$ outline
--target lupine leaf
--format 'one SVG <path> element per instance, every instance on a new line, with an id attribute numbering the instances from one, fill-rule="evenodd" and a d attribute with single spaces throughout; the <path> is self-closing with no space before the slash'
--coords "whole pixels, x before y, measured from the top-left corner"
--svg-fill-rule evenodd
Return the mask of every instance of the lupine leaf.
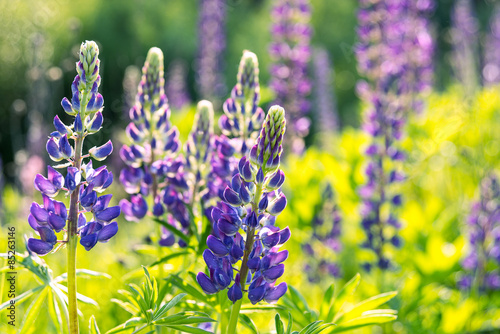
<path id="1" fill-rule="evenodd" d="M 397 291 L 392 291 L 394 292 L 389 292 L 380 294 L 367 299 L 355 305 L 352 309 L 345 313 L 338 313 L 335 317 L 333 321 L 338 322 L 344 319 L 352 319 L 361 316 L 363 312 L 372 310 L 390 300 L 397 295 Z"/>
<path id="2" fill-rule="evenodd" d="M 175 329 L 181 332 L 196 334 L 214 334 L 210 332 L 202 329 L 200 328 L 193 327 L 180 325 L 173 325 L 171 326 L 166 326 L 169 328 Z"/>
<path id="3" fill-rule="evenodd" d="M 180 279 L 178 276 L 174 275 L 171 278 L 171 283 L 184 292 L 190 295 L 196 299 L 205 303 L 208 303 L 208 299 L 206 295 L 202 292 L 193 286 Z"/>
<path id="4" fill-rule="evenodd" d="M 30 305 L 26 312 L 26 316 L 23 320 L 21 327 L 18 334 L 23 334 L 34 328 L 34 323 L 39 314 L 41 313 L 40 310 L 47 295 L 50 288 L 45 287 L 37 297 L 33 301 Z"/>
<path id="5" fill-rule="evenodd" d="M 186 242 L 187 245 L 189 245 L 190 241 L 188 236 L 180 231 L 178 229 L 166 222 L 157 218 L 154 218 L 153 220 L 158 223 L 165 227 L 168 230 L 181 239 Z"/>
<path id="6" fill-rule="evenodd" d="M 112 334 L 122 332 L 130 329 L 144 323 L 144 319 L 143 319 L 139 317 L 135 317 L 128 320 L 124 323 L 117 326 L 105 333 L 108 334 Z"/>
<path id="7" fill-rule="evenodd" d="M 98 306 L 98 303 L 92 299 L 79 293 L 76 293 L 77 297 L 77 300 L 86 304 L 90 304 L 96 306 Z M 60 289 L 66 293 L 68 293 L 68 289 L 66 286 L 56 283 L 55 282 L 55 286 Z"/>
<path id="8" fill-rule="evenodd" d="M 150 268 L 155 266 L 161 264 L 165 263 L 174 258 L 184 255 L 189 254 L 189 252 L 187 251 L 179 251 L 181 252 L 176 252 L 168 255 L 156 261 L 150 265 L 149 266 Z"/>
<path id="9" fill-rule="evenodd" d="M 279 314 L 276 314 L 275 317 L 275 325 L 277 334 L 285 334 L 284 331 L 284 327 L 283 322 L 282 322 Z"/>
<path id="10" fill-rule="evenodd" d="M 389 322 L 397 319 L 397 316 L 392 314 L 376 314 L 372 315 L 364 315 L 360 317 L 356 318 L 340 324 L 330 333 L 336 333 L 345 331 L 350 330 L 361 327 Z"/>
<path id="11" fill-rule="evenodd" d="M 84 269 L 77 269 L 76 271 L 76 275 L 77 277 L 86 278 L 102 278 L 111 279 L 111 276 L 105 273 L 90 270 Z M 67 280 L 67 273 L 64 273 L 54 279 L 57 283 L 63 282 Z"/>
<path id="12" fill-rule="evenodd" d="M 100 331 L 94 316 L 93 314 L 90 318 L 89 323 L 89 334 L 100 334 Z"/>
<path id="13" fill-rule="evenodd" d="M 139 311 L 139 309 L 135 306 L 128 302 L 123 301 L 118 299 L 113 299 L 115 298 L 111 299 L 111 302 L 115 303 L 125 310 L 133 315 L 136 315 Z"/>
<path id="14" fill-rule="evenodd" d="M 335 287 L 336 286 L 332 283 L 325 293 L 323 300 L 320 306 L 319 318 L 321 319 L 325 319 L 327 317 L 328 313 L 331 308 L 334 295 Z"/>
<path id="15" fill-rule="evenodd" d="M 167 303 L 161 307 L 155 315 L 153 320 L 156 320 L 161 318 L 162 317 L 183 298 L 188 294 L 182 293 L 174 297 Z"/>
<path id="16" fill-rule="evenodd" d="M 251 331 L 255 334 L 258 334 L 258 332 L 257 328 L 254 323 L 246 314 L 241 314 L 240 312 L 239 316 L 241 323 L 242 324 Z"/>
<path id="17" fill-rule="evenodd" d="M 329 313 L 325 320 L 328 322 L 332 322 L 335 313 L 339 312 L 346 301 L 356 290 L 360 282 L 360 274 L 358 273 L 348 282 L 343 286 L 335 300 Z"/>
<path id="18" fill-rule="evenodd" d="M 25 292 L 13 299 L 14 302 L 15 300 L 16 305 L 19 305 L 30 297 L 36 292 L 37 292 L 45 287 L 44 285 L 39 285 L 41 286 L 38 286 Z M 0 311 L 6 308 L 10 305 L 10 300 L 7 301 L 0 305 Z"/>
<path id="19" fill-rule="evenodd" d="M 60 311 L 56 296 L 52 289 L 49 289 L 48 296 L 47 294 L 48 309 L 49 315 L 51 319 L 53 324 L 58 328 L 59 333 L 63 333 L 63 322 Z"/>

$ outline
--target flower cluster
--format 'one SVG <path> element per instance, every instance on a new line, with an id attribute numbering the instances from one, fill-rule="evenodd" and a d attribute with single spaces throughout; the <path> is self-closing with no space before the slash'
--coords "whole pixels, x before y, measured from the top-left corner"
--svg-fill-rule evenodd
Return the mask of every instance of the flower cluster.
<path id="1" fill-rule="evenodd" d="M 56 233 L 66 230 L 68 237 L 76 235 L 81 236 L 80 243 L 88 250 L 92 249 L 98 241 L 106 242 L 117 233 L 118 225 L 113 220 L 120 215 L 120 206 L 109 207 L 112 194 L 97 196 L 112 184 L 113 176 L 104 165 L 94 170 L 91 160 L 82 164 L 84 158 L 92 157 L 100 162 L 112 153 L 113 148 L 111 140 L 99 147 L 92 147 L 86 155 L 82 155 L 83 142 L 86 137 L 99 131 L 103 122 L 103 96 L 97 92 L 100 85 L 98 47 L 95 42 L 89 41 L 82 43 L 76 68 L 78 73 L 72 84 L 72 99 L 63 98 L 61 105 L 67 114 L 75 117 L 73 124 L 65 125 L 57 115 L 53 120 L 56 131 L 52 132 L 46 146 L 50 158 L 55 161 L 67 161 L 54 167 L 67 170 L 65 176 L 49 165 L 47 177 L 37 174 L 34 181 L 35 189 L 42 194 L 43 204 L 32 203 L 28 220 L 29 224 L 39 235 L 41 239 L 31 238 L 27 241 L 29 250 L 42 256 L 52 251 L 58 241 Z M 61 190 L 70 195 L 69 214 L 65 204 L 55 198 Z M 86 213 L 91 213 L 92 219 L 88 222 Z M 70 145 L 70 140 L 74 141 L 74 146 Z"/>
<path id="2" fill-rule="evenodd" d="M 243 157 L 255 141 L 265 116 L 264 112 L 258 105 L 260 100 L 259 68 L 257 56 L 253 53 L 245 50 L 240 62 L 237 77 L 237 82 L 231 92 L 231 97 L 226 100 L 223 105 L 224 115 L 221 116 L 219 123 L 222 133 L 232 139 L 232 145 Z"/>
<path id="3" fill-rule="evenodd" d="M 453 62 L 455 73 L 458 79 L 467 89 L 467 91 L 474 91 L 478 84 L 478 60 L 476 56 L 479 51 L 478 41 L 479 23 L 473 9 L 473 5 L 471 0 L 457 0 L 454 6 L 451 19 L 452 25 L 451 33 L 453 46 Z"/>
<path id="4" fill-rule="evenodd" d="M 324 275 L 330 275 L 337 278 L 341 275 L 340 268 L 332 259 L 335 253 L 341 252 L 342 247 L 339 239 L 341 232 L 341 218 L 338 207 L 335 202 L 332 186 L 328 183 L 322 194 L 320 203 L 316 209 L 316 213 L 312 222 L 313 232 L 312 238 L 302 246 L 305 253 L 309 255 L 309 260 L 305 268 L 310 282 L 318 282 Z M 319 256 L 319 254 L 328 254 L 325 256 Z"/>
<path id="5" fill-rule="evenodd" d="M 186 200 L 184 192 L 188 190 L 188 185 L 185 175 L 185 164 L 178 152 L 181 146 L 177 128 L 170 123 L 170 110 L 164 88 L 163 52 L 157 48 L 150 48 L 142 72 L 135 104 L 130 111 L 131 122 L 126 129 L 126 133 L 132 145 L 123 145 L 120 151 L 120 156 L 127 166 L 121 171 L 120 178 L 126 192 L 132 195 L 130 200 L 123 199 L 120 204 L 126 219 L 130 221 L 136 221 L 145 217 L 149 210 L 155 217 L 163 216 L 168 209 L 170 222 L 179 228 L 188 229 L 190 222 L 189 214 L 184 204 Z M 150 210 L 146 198 L 151 195 L 154 204 Z"/>
<path id="6" fill-rule="evenodd" d="M 208 267 L 209 276 L 201 271 L 197 276 L 197 281 L 208 295 L 228 288 L 228 297 L 233 303 L 241 299 L 248 283 L 248 297 L 253 304 L 260 301 L 275 302 L 288 290 L 285 282 L 276 285 L 276 280 L 284 274 L 284 260 L 289 256 L 287 251 L 279 251 L 279 247 L 289 239 L 290 233 L 288 227 L 280 230 L 275 224 L 276 216 L 282 212 L 286 205 L 286 198 L 280 190 L 285 178 L 284 174 L 279 168 L 283 137 L 285 130 L 285 110 L 278 106 L 272 106 L 269 111 L 256 143 L 247 155 L 241 158 L 238 165 L 238 171 L 223 192 L 223 200 L 212 211 L 213 233 L 207 239 L 208 249 L 202 254 Z M 236 276 L 233 266 L 241 260 L 241 264 Z"/>
<path id="7" fill-rule="evenodd" d="M 309 133 L 310 121 L 307 117 L 311 108 L 308 96 L 311 90 L 311 83 L 308 77 L 307 70 L 311 55 L 310 44 L 312 29 L 310 24 L 311 8 L 308 0 L 277 0 L 273 8 L 271 17 L 272 23 L 271 30 L 273 41 L 270 47 L 270 52 L 273 63 L 270 70 L 272 77 L 270 85 L 276 94 L 276 103 L 283 106 L 287 111 L 289 134 L 288 138 L 292 139 L 292 149 L 296 152 L 302 152 L 304 148 L 303 138 Z"/>
<path id="8" fill-rule="evenodd" d="M 183 60 L 177 59 L 170 64 L 169 69 L 167 74 L 166 93 L 169 98 L 170 104 L 173 108 L 178 110 L 191 103 L 191 101 L 187 87 L 187 65 Z"/>
<path id="9" fill-rule="evenodd" d="M 485 45 L 484 56 L 484 64 L 482 73 L 485 86 L 486 85 L 492 85 L 500 83 L 500 56 L 499 52 L 500 48 L 500 5 L 497 4 L 492 14 L 490 21 L 490 31 L 487 37 Z"/>
<path id="10" fill-rule="evenodd" d="M 197 76 L 197 83 L 199 87 L 201 96 L 204 98 L 210 99 L 222 96 L 226 89 L 222 73 L 223 67 L 223 54 L 226 47 L 225 25 L 226 17 L 226 5 L 224 0 L 201 0 L 198 23 L 198 43 Z"/>
<path id="11" fill-rule="evenodd" d="M 339 130 L 339 123 L 334 91 L 332 83 L 333 73 L 331 64 L 327 50 L 323 48 L 316 48 L 313 53 L 314 85 L 315 111 L 316 109 L 319 128 L 319 135 L 321 143 L 324 147 L 328 147 L 330 143 L 331 138 L 330 134 Z"/>
<path id="12" fill-rule="evenodd" d="M 366 151 L 369 161 L 366 168 L 367 182 L 361 189 L 360 194 L 363 200 L 362 213 L 362 225 L 368 235 L 364 246 L 376 253 L 378 267 L 386 270 L 389 266 L 389 260 L 384 252 L 385 245 L 389 243 L 396 247 L 400 246 L 400 239 L 397 235 L 397 230 L 401 225 L 394 210 L 402 204 L 401 195 L 396 192 L 394 185 L 405 179 L 400 170 L 400 162 L 406 157 L 399 147 L 399 141 L 402 136 L 407 112 L 416 108 L 415 98 L 426 85 L 426 81 L 418 75 L 427 72 L 425 62 L 417 63 L 412 53 L 424 54 L 429 51 L 429 37 L 418 18 L 432 8 L 429 1 L 420 2 L 420 8 L 411 1 L 362 1 L 358 15 L 359 21 L 358 35 L 360 41 L 356 53 L 360 71 L 371 83 L 363 81 L 358 85 L 359 93 L 369 106 L 365 114 L 364 129 L 371 137 L 371 142 Z M 366 268 L 370 269 L 370 264 L 366 263 Z"/>
<path id="13" fill-rule="evenodd" d="M 459 281 L 459 285 L 463 288 L 471 288 L 474 284 L 480 289 L 487 289 L 496 290 L 500 289 L 500 271 L 497 269 L 500 264 L 500 185 L 498 179 L 493 173 L 484 178 L 481 184 L 479 201 L 474 204 L 468 219 L 469 252 L 466 258 L 462 261 L 462 266 L 466 273 Z"/>

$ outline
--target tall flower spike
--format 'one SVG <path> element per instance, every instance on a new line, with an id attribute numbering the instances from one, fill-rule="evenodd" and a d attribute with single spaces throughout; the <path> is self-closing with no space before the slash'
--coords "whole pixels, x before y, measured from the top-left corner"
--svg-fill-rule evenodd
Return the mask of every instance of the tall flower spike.
<path id="1" fill-rule="evenodd" d="M 142 76 L 138 88 L 135 104 L 131 109 L 129 114 L 131 121 L 125 130 L 131 145 L 123 145 L 120 151 L 120 156 L 127 166 L 121 171 L 120 180 L 124 187 L 125 191 L 131 195 L 130 200 L 124 199 L 119 202 L 127 220 L 136 221 L 140 220 L 149 212 L 155 216 L 168 215 L 168 221 L 179 228 L 182 227 L 186 231 L 189 224 L 189 219 L 183 203 L 186 199 L 183 193 L 189 188 L 184 175 L 184 163 L 178 152 L 181 146 L 177 128 L 170 123 L 170 110 L 164 87 L 164 77 L 163 53 L 159 48 L 153 47 L 148 52 L 146 60 L 142 70 Z M 154 205 L 150 208 L 146 199 L 150 196 Z"/>
<path id="2" fill-rule="evenodd" d="M 237 82 L 231 92 L 231 97 L 227 99 L 223 105 L 224 115 L 222 115 L 219 121 L 219 125 L 224 135 L 232 139 L 232 144 L 241 156 L 245 155 L 255 140 L 265 115 L 263 111 L 258 105 L 260 101 L 259 66 L 257 56 L 252 52 L 245 50 L 241 59 L 237 75 Z"/>
<path id="3" fill-rule="evenodd" d="M 465 271 L 458 282 L 460 287 L 464 289 L 474 288 L 484 292 L 487 290 L 500 290 L 500 271 L 497 269 L 500 264 L 500 184 L 496 175 L 490 174 L 485 177 L 481 183 L 479 200 L 473 204 L 467 223 L 468 233 L 468 254 L 462 262 L 462 266 Z"/>
<path id="4" fill-rule="evenodd" d="M 244 292 L 248 292 L 248 297 L 253 304 L 263 300 L 274 304 L 287 290 L 286 283 L 276 284 L 277 279 L 284 274 L 284 263 L 289 253 L 278 249 L 291 237 L 289 228 L 281 229 L 275 226 L 276 217 L 286 207 L 286 198 L 279 188 L 284 180 L 284 174 L 278 169 L 285 126 L 285 110 L 278 106 L 273 106 L 268 113 L 259 137 L 250 152 L 251 160 L 246 156 L 241 158 L 238 166 L 239 172 L 232 177 L 222 195 L 223 199 L 212 211 L 213 234 L 206 239 L 208 248 L 203 255 L 210 275 L 200 272 L 196 279 L 205 293 L 212 294 L 228 288 L 228 297 L 234 304 L 231 316 L 229 332 L 234 332 Z M 240 262 L 237 276 L 233 267 Z"/>
<path id="5" fill-rule="evenodd" d="M 311 54 L 310 44 L 313 31 L 310 23 L 311 15 L 310 0 L 279 0 L 274 2 L 271 14 L 272 26 L 271 25 L 272 42 L 269 49 L 272 61 L 270 70 L 272 77 L 270 85 L 276 95 L 275 103 L 283 106 L 287 111 L 289 134 L 287 144 L 295 153 L 301 153 L 305 150 L 304 138 L 309 134 L 310 121 L 308 117 L 311 109 L 311 105 L 308 97 L 311 91 L 312 85 L 309 79 L 308 70 Z"/>
<path id="6" fill-rule="evenodd" d="M 405 121 L 408 112 L 419 109 L 420 102 L 419 95 L 429 84 L 428 77 L 433 45 L 428 29 L 425 16 L 433 7 L 433 2 L 393 1 L 376 1 L 362 0 L 358 15 L 359 24 L 358 29 L 359 42 L 356 52 L 359 71 L 368 80 L 358 83 L 358 93 L 369 106 L 365 114 L 364 129 L 371 137 L 371 142 L 365 152 L 369 160 L 366 168 L 367 182 L 359 191 L 364 203 L 361 208 L 362 224 L 367 236 L 364 246 L 375 253 L 377 266 L 382 269 L 387 269 L 390 263 L 384 250 L 386 245 L 400 246 L 400 240 L 397 234 L 400 224 L 395 213 L 401 204 L 401 196 L 393 185 L 405 179 L 400 171 L 400 161 L 404 159 L 404 153 L 398 146 L 403 133 Z M 390 211 L 382 210 L 382 206 L 390 206 Z M 370 268 L 371 263 L 366 263 L 366 269 Z"/>
<path id="7" fill-rule="evenodd" d="M 202 98 L 213 100 L 222 97 L 226 90 L 223 73 L 224 64 L 223 61 L 223 55 L 226 48 L 226 35 L 225 31 L 226 19 L 226 4 L 224 0 L 201 0 L 198 21 L 198 39 L 197 74 L 197 84 Z"/>
<path id="8" fill-rule="evenodd" d="M 83 145 L 86 137 L 99 131 L 103 122 L 103 99 L 98 90 L 100 84 L 99 67 L 99 49 L 94 41 L 86 41 L 80 47 L 79 60 L 76 65 L 77 73 L 72 85 L 72 99 L 63 98 L 61 105 L 66 113 L 75 117 L 71 125 L 64 124 L 57 115 L 54 119 L 55 130 L 51 135 L 46 146 L 49 155 L 54 161 L 68 160 L 54 168 L 66 169 L 66 176 L 49 166 L 47 178 L 39 174 L 35 178 L 35 188 L 42 193 L 43 204 L 32 203 L 27 221 L 40 238 L 30 238 L 27 243 L 29 251 L 40 255 L 44 255 L 62 248 L 55 245 L 66 244 L 68 253 L 67 271 L 68 293 L 69 333 L 78 333 L 78 320 L 76 284 L 76 257 L 78 241 L 88 252 L 99 242 L 108 242 L 118 231 L 118 224 L 114 221 L 120 214 L 120 206 L 110 206 L 112 195 L 97 195 L 110 186 L 114 176 L 103 166 L 93 170 L 91 158 L 102 161 L 114 150 L 111 141 L 101 146 L 90 149 L 87 155 L 83 153 Z M 54 199 L 60 191 L 65 191 L 70 200 L 67 204 Z M 58 241 L 59 233 L 65 231 L 63 241 Z M 90 159 L 85 164 L 84 159 Z"/>

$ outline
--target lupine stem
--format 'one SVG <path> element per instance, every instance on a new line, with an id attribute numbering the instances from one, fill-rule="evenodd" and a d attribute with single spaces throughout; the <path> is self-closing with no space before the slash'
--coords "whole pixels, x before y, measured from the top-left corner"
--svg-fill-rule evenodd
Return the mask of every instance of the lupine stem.
<path id="1" fill-rule="evenodd" d="M 240 272 L 240 282 L 242 291 L 245 291 L 245 287 L 248 271 L 247 261 L 251 251 L 252 251 L 254 241 L 255 229 L 254 227 L 248 229 L 247 234 L 244 253 L 244 258 L 243 256 Z M 236 329 L 240 310 L 242 305 L 243 297 L 234 303 L 232 309 L 227 333 L 232 334 L 236 333 Z M 252 209 L 258 217 L 258 204 L 260 199 L 262 195 L 263 188 L 263 184 L 260 182 L 257 186 L 254 199 L 252 203 Z"/>
<path id="2" fill-rule="evenodd" d="M 78 206 L 79 190 L 80 186 L 78 185 L 71 194 L 70 199 L 70 203 L 68 225 L 68 238 L 67 245 L 68 249 L 67 266 L 68 294 L 69 314 L 69 334 L 79 334 L 77 303 L 76 293 L 77 289 L 76 276 L 76 260 L 78 236 L 77 232 L 78 224 Z M 77 134 L 75 141 L 75 159 L 72 165 L 80 170 L 81 164 L 81 155 L 84 139 L 82 134 Z"/>

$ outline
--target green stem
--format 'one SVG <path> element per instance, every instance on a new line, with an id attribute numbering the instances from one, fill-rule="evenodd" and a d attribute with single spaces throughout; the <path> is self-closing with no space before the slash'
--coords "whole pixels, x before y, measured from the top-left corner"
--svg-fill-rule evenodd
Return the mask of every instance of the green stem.
<path id="1" fill-rule="evenodd" d="M 247 262 L 254 243 L 255 228 L 249 228 L 247 232 L 246 239 L 244 254 L 240 270 L 240 284 L 243 292 L 245 291 L 245 287 L 248 270 Z M 236 333 L 237 324 L 240 310 L 242 305 L 243 298 L 239 299 L 241 300 L 236 301 L 233 305 L 229 322 L 227 334 L 232 334 Z M 252 204 L 252 209 L 257 216 L 258 214 L 258 203 L 262 195 L 263 189 L 263 184 L 258 184 Z"/>
<path id="2" fill-rule="evenodd" d="M 67 260 L 68 303 L 69 319 L 69 334 L 79 334 L 77 300 L 76 294 L 77 292 L 76 271 L 76 260 L 78 236 L 78 207 L 79 191 L 80 185 L 78 185 L 70 195 L 70 203 L 68 223 Z M 84 138 L 82 134 L 76 134 L 77 136 L 75 140 L 75 157 L 73 165 L 75 167 L 79 170 L 81 166 L 81 156 Z"/>

